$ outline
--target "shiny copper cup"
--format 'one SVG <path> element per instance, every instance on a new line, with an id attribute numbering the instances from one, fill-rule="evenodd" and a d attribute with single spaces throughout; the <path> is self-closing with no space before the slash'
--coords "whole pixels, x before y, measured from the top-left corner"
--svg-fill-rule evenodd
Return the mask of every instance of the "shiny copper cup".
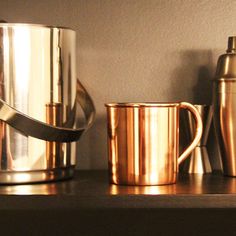
<path id="1" fill-rule="evenodd" d="M 191 104 L 184 102 L 178 103 L 114 103 L 106 104 L 107 109 L 108 133 L 108 148 L 109 172 L 110 182 L 114 184 L 135 185 L 159 185 L 176 183 L 178 169 L 178 165 L 188 157 L 191 152 L 197 145 L 202 135 L 202 123 L 201 118 L 196 108 Z M 188 109 L 193 114 L 196 124 L 195 136 L 191 144 L 187 147 L 183 153 L 179 156 L 179 116 L 180 108 Z"/>

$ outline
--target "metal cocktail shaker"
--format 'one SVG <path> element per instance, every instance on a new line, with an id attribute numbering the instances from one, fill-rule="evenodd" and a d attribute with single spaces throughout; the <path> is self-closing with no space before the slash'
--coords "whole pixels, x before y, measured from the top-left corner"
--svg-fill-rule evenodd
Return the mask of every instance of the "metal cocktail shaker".
<path id="1" fill-rule="evenodd" d="M 236 176 L 236 36 L 228 38 L 228 46 L 227 53 L 220 56 L 218 60 L 214 84 L 213 100 L 214 106 L 214 121 L 216 129 L 221 152 L 221 156 L 222 160 L 224 174 L 230 176 Z"/>

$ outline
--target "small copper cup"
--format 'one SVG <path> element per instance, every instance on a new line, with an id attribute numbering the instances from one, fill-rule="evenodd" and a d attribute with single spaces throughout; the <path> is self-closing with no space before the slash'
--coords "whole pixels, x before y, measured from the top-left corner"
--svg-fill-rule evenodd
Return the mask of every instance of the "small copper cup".
<path id="1" fill-rule="evenodd" d="M 176 183 L 178 169 L 178 165 L 188 157 L 191 152 L 197 145 L 202 135 L 202 123 L 201 118 L 196 108 L 189 103 L 183 102 L 178 103 L 114 103 L 106 104 L 107 110 L 108 149 L 109 171 L 110 182 L 114 184 L 135 185 L 160 185 Z M 179 156 L 179 114 L 180 108 L 188 109 L 193 114 L 196 124 L 195 136 L 191 144 L 187 147 L 183 153 Z"/>

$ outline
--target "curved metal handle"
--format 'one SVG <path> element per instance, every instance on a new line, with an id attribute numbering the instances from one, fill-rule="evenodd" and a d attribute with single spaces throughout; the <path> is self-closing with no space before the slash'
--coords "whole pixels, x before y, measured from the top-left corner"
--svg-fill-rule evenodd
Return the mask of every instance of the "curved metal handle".
<path id="1" fill-rule="evenodd" d="M 196 127 L 195 136 L 192 142 L 180 156 L 178 159 L 178 164 L 182 163 L 189 155 L 195 147 L 196 147 L 200 140 L 202 135 L 203 126 L 201 117 L 199 113 L 195 107 L 191 104 L 186 102 L 181 102 L 180 104 L 180 108 L 188 109 L 193 115 L 196 123 Z"/>
<path id="2" fill-rule="evenodd" d="M 30 136 L 47 141 L 62 142 L 70 142 L 78 140 L 84 131 L 91 126 L 94 120 L 95 116 L 95 107 L 93 102 L 91 98 L 79 80 L 77 80 L 77 101 L 81 106 L 85 115 L 86 121 L 86 126 L 75 129 L 60 127 L 53 126 L 37 120 L 30 117 L 8 105 L 7 103 L 0 99 L 0 119 L 19 131 L 25 135 Z"/>

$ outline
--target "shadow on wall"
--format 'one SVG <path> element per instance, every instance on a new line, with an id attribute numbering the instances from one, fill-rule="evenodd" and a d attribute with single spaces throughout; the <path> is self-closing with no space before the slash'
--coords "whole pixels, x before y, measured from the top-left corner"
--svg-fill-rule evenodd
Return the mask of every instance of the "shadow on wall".
<path id="1" fill-rule="evenodd" d="M 215 68 L 213 58 L 212 52 L 209 50 L 188 50 L 184 51 L 177 52 L 180 59 L 180 63 L 179 67 L 174 70 L 169 89 L 169 93 L 172 95 L 172 99 L 177 100 L 183 100 L 191 102 L 195 104 L 211 104 L 212 93 L 212 89 L 211 80 L 213 77 Z"/>
<path id="2" fill-rule="evenodd" d="M 91 128 L 84 134 L 78 143 L 77 148 L 77 168 L 80 169 L 107 169 L 107 142 L 106 117 L 104 116 L 96 116 L 96 118 L 95 122 Z"/>
<path id="3" fill-rule="evenodd" d="M 188 50 L 179 53 L 181 60 L 181 65 L 174 71 L 174 75 L 171 82 L 169 90 L 172 95 L 174 100 L 190 102 L 194 104 L 205 104 L 209 105 L 212 104 L 212 80 L 214 76 L 215 70 L 215 63 L 214 63 L 212 51 L 208 50 Z M 214 128 L 212 123 L 209 135 L 207 147 L 212 168 L 215 169 L 221 169 L 221 165 Z M 184 136 L 186 132 L 184 130 L 183 119 L 181 119 L 180 126 L 180 142 L 182 147 L 186 147 L 188 144 Z M 184 114 L 181 114 L 181 118 L 182 118 Z"/>

